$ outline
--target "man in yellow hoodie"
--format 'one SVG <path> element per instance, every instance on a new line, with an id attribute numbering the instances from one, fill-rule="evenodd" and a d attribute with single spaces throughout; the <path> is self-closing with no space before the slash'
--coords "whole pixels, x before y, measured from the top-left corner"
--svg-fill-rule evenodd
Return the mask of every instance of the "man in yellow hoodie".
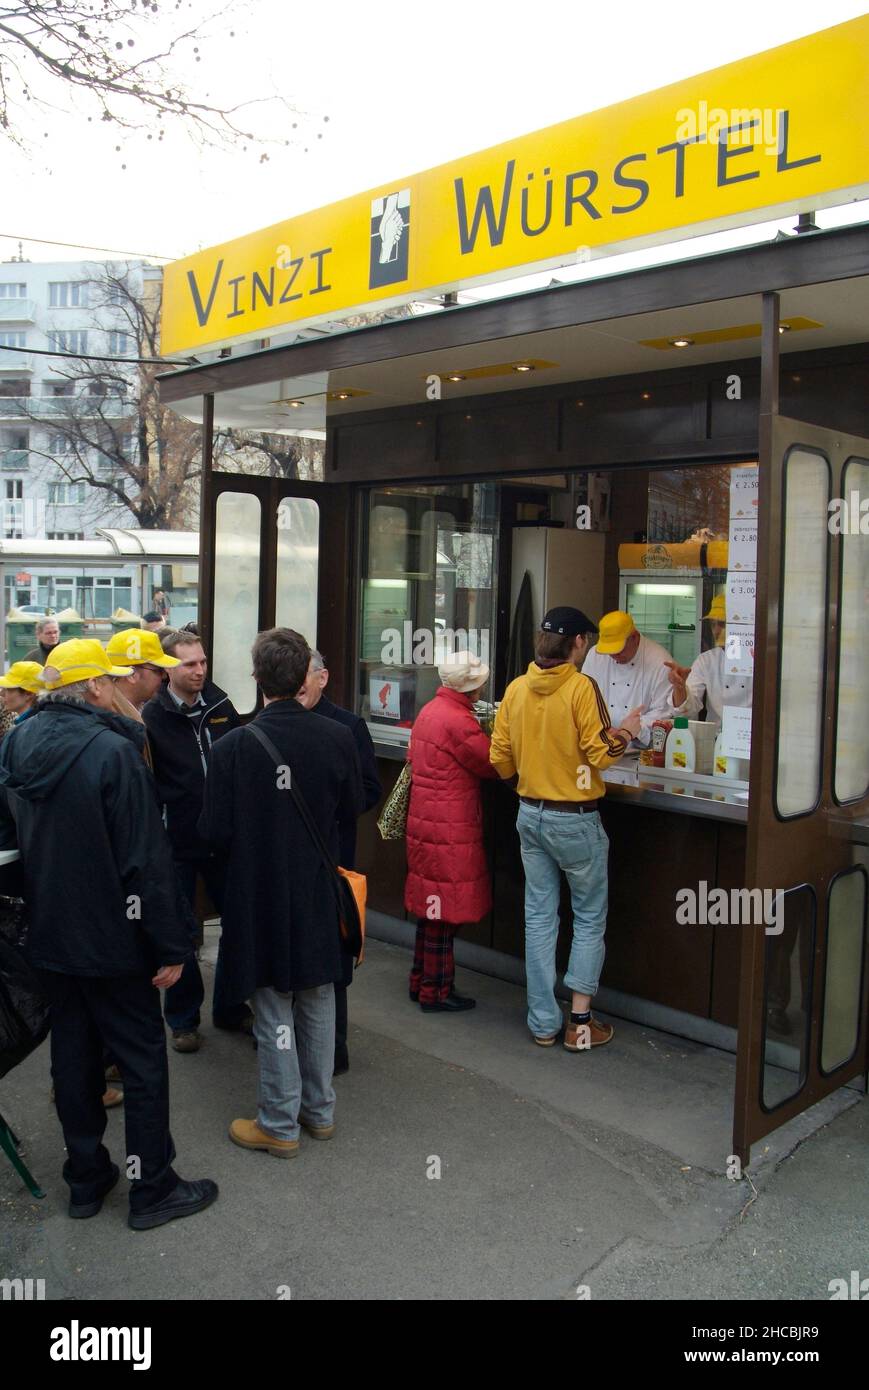
<path id="1" fill-rule="evenodd" d="M 560 607 L 548 611 L 535 641 L 536 660 L 507 689 L 496 718 L 489 758 L 502 779 L 518 775 L 519 810 L 517 822 L 526 881 L 525 902 L 526 965 L 529 1029 L 539 1046 L 552 1046 L 561 1034 L 563 1019 L 554 991 L 561 870 L 572 889 L 573 941 L 564 983 L 573 991 L 571 1014 L 563 1039 L 566 1049 L 576 1052 L 609 1042 L 614 1029 L 592 1017 L 591 1000 L 597 990 L 605 953 L 604 942 L 608 897 L 607 864 L 608 840 L 600 820 L 599 805 L 605 791 L 600 772 L 617 762 L 639 730 L 642 707 L 632 710 L 615 730 L 596 681 L 579 672 L 596 627 L 579 609 Z"/>

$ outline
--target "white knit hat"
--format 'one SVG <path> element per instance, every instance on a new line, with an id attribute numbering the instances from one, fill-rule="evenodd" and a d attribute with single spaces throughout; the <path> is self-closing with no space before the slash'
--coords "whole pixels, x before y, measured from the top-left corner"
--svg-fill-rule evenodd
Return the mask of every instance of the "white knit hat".
<path id="1" fill-rule="evenodd" d="M 467 651 L 459 651 L 449 655 L 438 666 L 438 673 L 444 686 L 462 693 L 468 693 L 482 686 L 489 677 L 489 666 L 484 663 L 475 655 Z"/>

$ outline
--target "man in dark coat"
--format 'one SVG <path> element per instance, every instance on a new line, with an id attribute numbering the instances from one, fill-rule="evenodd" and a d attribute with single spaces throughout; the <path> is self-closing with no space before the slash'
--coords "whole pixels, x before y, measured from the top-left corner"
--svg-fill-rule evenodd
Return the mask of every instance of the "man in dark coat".
<path id="1" fill-rule="evenodd" d="M 201 1210 L 215 1200 L 218 1187 L 208 1180 L 183 1182 L 172 1168 L 175 1151 L 169 1128 L 168 1068 L 158 989 L 172 985 L 191 949 L 179 910 L 174 875 L 151 775 L 141 757 L 141 727 L 112 713 L 113 678 L 129 674 L 129 668 L 114 667 L 98 641 L 76 639 L 57 645 L 43 675 L 46 690 L 36 714 L 16 729 L 0 748 L 0 848 L 20 847 L 30 926 L 26 951 L 39 976 L 52 1013 L 51 1053 L 56 1102 L 68 1153 L 63 1175 L 70 1188 L 70 1217 L 94 1217 L 120 1175 L 102 1142 L 105 1126 L 103 1049 L 111 1050 L 125 1083 L 127 1175 L 131 1178 L 129 1225 L 143 1230 Z"/>
<path id="2" fill-rule="evenodd" d="M 223 909 L 224 961 L 227 997 L 239 1000 L 253 997 L 259 1068 L 259 1106 L 256 1120 L 236 1119 L 230 1127 L 230 1138 L 242 1147 L 263 1150 L 278 1157 L 292 1157 L 298 1152 L 300 1126 L 319 1140 L 333 1135 L 334 983 L 345 978 L 346 960 L 331 873 L 301 817 L 291 788 L 297 788 L 333 858 L 338 852 L 337 822 L 357 816 L 362 801 L 359 759 L 351 733 L 335 721 L 322 719 L 305 710 L 294 698 L 306 677 L 311 654 L 303 636 L 283 627 L 258 634 L 252 653 L 254 676 L 262 692 L 265 706 L 254 722 L 275 747 L 279 763 L 248 728 L 231 731 L 212 751 L 199 830 L 228 865 Z"/>
<path id="3" fill-rule="evenodd" d="M 330 676 L 324 658 L 319 651 L 313 650 L 305 682 L 296 698 L 303 707 L 323 717 L 335 720 L 350 729 L 355 741 L 361 767 L 363 794 L 362 814 L 373 808 L 383 795 L 373 743 L 365 720 L 335 704 L 323 695 Z M 349 977 L 335 987 L 336 1026 L 335 1075 L 349 1071 L 347 986 L 352 982 L 352 962 Z M 348 869 L 355 869 L 357 819 L 356 815 L 339 822 L 339 864 Z"/>
<path id="4" fill-rule="evenodd" d="M 157 785 L 180 882 L 191 908 L 195 909 L 197 881 L 201 878 L 215 907 L 221 913 L 225 878 L 225 862 L 211 851 L 197 832 L 197 821 L 201 813 L 207 769 L 214 744 L 241 722 L 227 694 L 207 679 L 207 660 L 199 638 L 188 632 L 169 630 L 159 636 L 164 653 L 178 660 L 167 672 L 167 683 L 141 708 L 149 741 Z M 185 1053 L 198 1051 L 202 1041 L 199 1027 L 204 988 L 197 957 L 192 953 L 177 984 L 165 994 L 165 1018 L 172 1031 L 173 1049 Z M 213 1019 L 216 1027 L 250 1030 L 250 1013 L 245 1005 L 235 1005 L 224 997 L 222 952 L 219 947 L 214 984 Z"/>

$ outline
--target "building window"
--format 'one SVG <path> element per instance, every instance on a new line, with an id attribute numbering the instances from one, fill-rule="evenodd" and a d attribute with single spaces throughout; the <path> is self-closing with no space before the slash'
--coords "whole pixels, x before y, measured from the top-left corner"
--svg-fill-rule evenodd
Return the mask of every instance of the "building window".
<path id="1" fill-rule="evenodd" d="M 50 350 L 57 352 L 64 352 L 78 354 L 86 354 L 88 350 L 88 335 L 87 330 L 68 330 L 49 332 L 47 337 Z"/>
<path id="2" fill-rule="evenodd" d="M 47 534 L 47 539 L 52 540 L 84 540 L 84 533 L 79 531 L 68 531 L 64 532 L 58 531 L 49 531 Z"/>
<path id="3" fill-rule="evenodd" d="M 49 303 L 51 308 L 70 307 L 85 307 L 87 303 L 87 283 L 73 281 L 49 282 Z"/>
<path id="4" fill-rule="evenodd" d="M 111 331 L 109 334 L 109 352 L 111 356 L 125 357 L 130 355 L 132 350 L 132 335 L 122 331 Z"/>
<path id="5" fill-rule="evenodd" d="M 72 440 L 66 435 L 60 432 L 54 432 L 49 435 L 48 440 L 47 452 L 52 455 L 66 454 L 72 451 Z"/>
<path id="6" fill-rule="evenodd" d="M 11 348 L 24 348 L 26 345 L 26 332 L 0 332 L 0 346 Z"/>
<path id="7" fill-rule="evenodd" d="M 86 496 L 86 484 L 82 482 L 54 482 L 48 484 L 48 504 L 53 505 L 64 505 L 83 504 Z"/>
<path id="8" fill-rule="evenodd" d="M 0 299 L 10 299 L 25 298 L 27 290 L 26 283 L 0 283 Z"/>

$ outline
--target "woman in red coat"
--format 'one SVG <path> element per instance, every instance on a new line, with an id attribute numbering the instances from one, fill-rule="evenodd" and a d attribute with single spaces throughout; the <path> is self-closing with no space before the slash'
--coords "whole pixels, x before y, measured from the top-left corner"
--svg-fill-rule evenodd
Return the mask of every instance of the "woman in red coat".
<path id="1" fill-rule="evenodd" d="M 408 867 L 405 895 L 406 909 L 418 918 L 415 951 L 409 986 L 411 999 L 419 1002 L 423 1011 L 457 1011 L 474 1008 L 475 1000 L 455 994 L 453 939 L 459 924 L 479 921 L 491 908 L 491 884 L 483 843 L 480 779 L 496 776 L 489 760 L 489 740 L 472 713 L 472 703 L 489 676 L 489 668 L 469 652 L 456 652 L 437 668 L 443 684 L 414 722 L 408 754 L 412 776 L 406 835 Z"/>

